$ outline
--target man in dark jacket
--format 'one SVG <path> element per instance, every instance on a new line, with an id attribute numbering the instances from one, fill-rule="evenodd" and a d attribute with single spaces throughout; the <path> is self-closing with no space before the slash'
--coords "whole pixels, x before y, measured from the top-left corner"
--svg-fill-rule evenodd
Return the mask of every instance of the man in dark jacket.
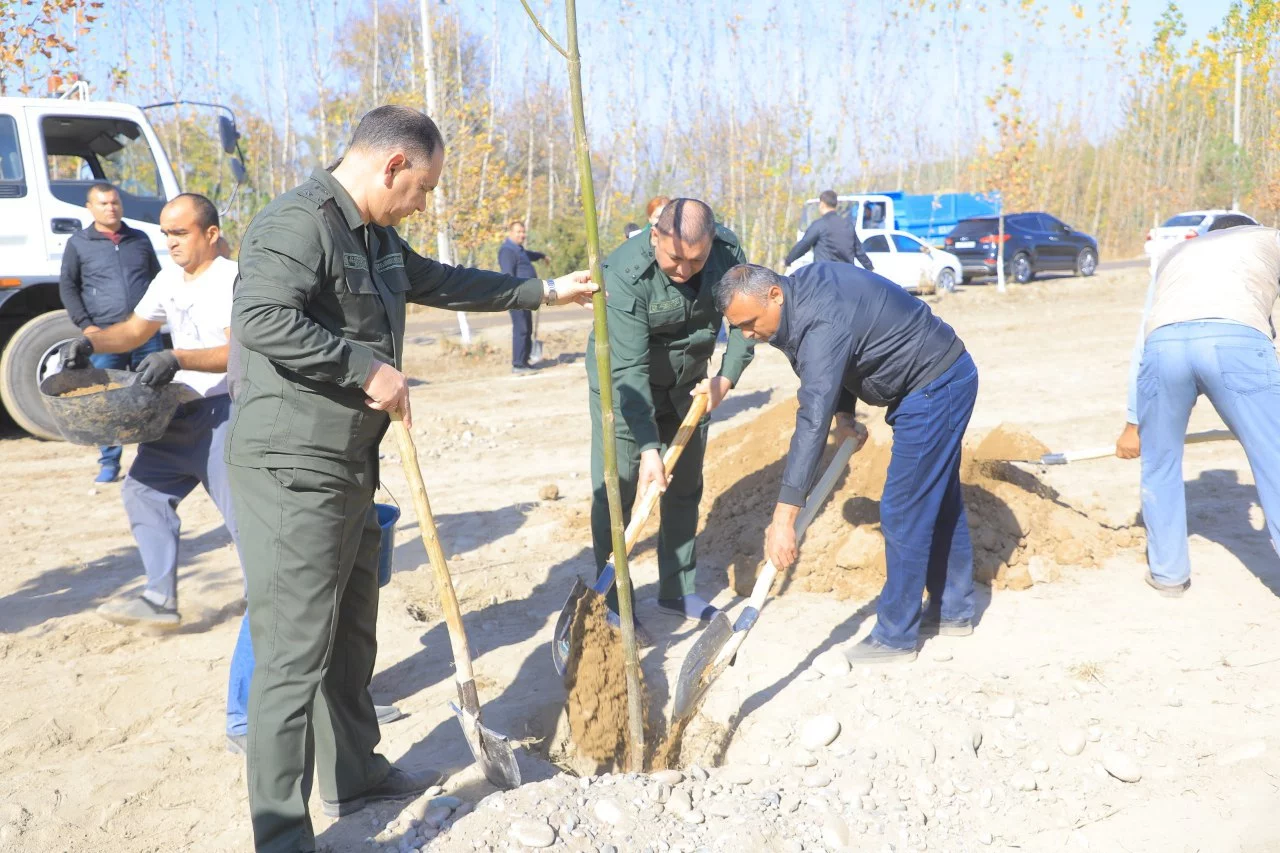
<path id="1" fill-rule="evenodd" d="M 863 250 L 851 217 L 837 212 L 838 199 L 834 190 L 825 190 L 819 196 L 820 217 L 810 224 L 802 238 L 792 248 L 785 257 L 785 264 L 789 266 L 812 249 L 814 262 L 828 261 L 852 264 L 856 261 L 867 270 L 874 269 L 871 260 Z"/>
<path id="2" fill-rule="evenodd" d="M 60 279 L 60 296 L 71 320 L 85 333 L 96 332 L 128 319 L 161 267 L 148 235 L 124 223 L 121 200 L 117 189 L 109 183 L 95 183 L 88 191 L 86 205 L 95 223 L 70 236 L 64 251 Z M 135 370 L 144 357 L 163 348 L 157 333 L 135 350 L 121 353 L 98 353 L 91 356 L 92 367 L 102 369 Z M 108 483 L 119 479 L 121 446 L 100 447 L 100 470 L 95 482 Z"/>
<path id="3" fill-rule="evenodd" d="M 547 258 L 544 254 L 525 249 L 526 227 L 524 221 L 516 220 L 510 223 L 508 236 L 501 246 L 498 255 L 500 271 L 507 275 L 523 279 L 537 278 L 533 263 Z M 532 349 L 533 311 L 517 309 L 508 311 L 512 321 L 512 373 L 517 374 L 526 374 L 533 371 L 530 361 Z"/>
<path id="4" fill-rule="evenodd" d="M 800 377 L 799 408 L 773 519 L 766 533 L 765 555 L 782 571 L 798 557 L 794 523 L 815 478 L 834 415 L 837 440 L 860 434 L 854 420 L 855 400 L 888 408 L 886 421 L 894 431 L 892 455 L 880 505 L 880 520 L 886 548 L 887 578 L 879 598 L 876 625 L 870 636 L 846 653 L 853 663 L 910 661 L 915 659 L 918 634 L 924 632 L 961 636 L 973 632 L 973 556 L 960 482 L 961 445 L 979 387 L 976 367 L 953 329 L 892 281 L 849 265 L 817 262 L 785 278 L 757 265 L 740 265 L 727 272 L 716 289 L 717 306 L 747 339 L 766 340 L 785 354 Z M 922 593 L 928 589 L 928 604 L 922 609 Z"/>

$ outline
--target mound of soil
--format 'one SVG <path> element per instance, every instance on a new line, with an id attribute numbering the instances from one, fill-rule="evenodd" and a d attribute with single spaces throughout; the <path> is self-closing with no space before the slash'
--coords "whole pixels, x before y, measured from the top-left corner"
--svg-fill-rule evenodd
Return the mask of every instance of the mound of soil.
<path id="1" fill-rule="evenodd" d="M 566 674 L 568 721 L 573 744 L 580 755 L 603 765 L 620 765 L 625 756 L 627 723 L 627 691 L 620 631 L 606 623 L 607 608 L 603 597 L 589 594 L 580 599 L 571 630 L 571 643 L 576 653 L 570 657 Z"/>
<path id="2" fill-rule="evenodd" d="M 1032 437 L 1003 424 L 963 457 L 962 481 L 974 551 L 976 577 L 982 582 L 1018 590 L 1057 579 L 1061 567 L 1095 567 L 1119 549 L 1142 544 L 1141 529 L 1107 527 L 1064 502 L 1058 493 L 1032 473 L 1000 459 L 1036 459 L 1049 449 Z M 763 562 L 763 532 L 771 518 L 795 421 L 796 403 L 792 401 L 777 405 L 753 421 L 718 436 L 710 445 L 705 466 L 706 494 L 714 496 L 704 518 L 699 543 L 705 562 L 725 566 L 737 593 L 747 595 Z M 842 598 L 869 597 L 877 593 L 885 575 L 884 543 L 879 526 L 879 502 L 891 453 L 891 432 L 879 417 L 868 425 L 872 434 L 807 532 L 797 567 L 779 582 L 778 594 L 792 587 Z"/>

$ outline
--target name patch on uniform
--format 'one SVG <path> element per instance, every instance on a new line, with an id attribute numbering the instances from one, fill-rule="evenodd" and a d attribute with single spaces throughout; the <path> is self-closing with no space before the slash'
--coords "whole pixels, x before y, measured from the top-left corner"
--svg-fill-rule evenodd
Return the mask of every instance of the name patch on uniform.
<path id="1" fill-rule="evenodd" d="M 343 254 L 344 267 L 348 269 L 368 270 L 368 262 L 366 256 L 360 253 L 352 253 L 348 252 Z"/>
<path id="2" fill-rule="evenodd" d="M 378 259 L 375 265 L 378 272 L 384 272 L 391 269 L 400 268 L 404 268 L 405 264 L 402 255 L 398 253 L 392 255 L 388 255 Z"/>

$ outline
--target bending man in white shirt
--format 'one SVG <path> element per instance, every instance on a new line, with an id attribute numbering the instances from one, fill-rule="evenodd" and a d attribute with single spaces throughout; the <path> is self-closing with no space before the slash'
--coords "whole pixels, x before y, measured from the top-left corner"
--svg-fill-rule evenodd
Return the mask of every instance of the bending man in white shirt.
<path id="1" fill-rule="evenodd" d="M 1148 584 L 1165 596 L 1179 596 L 1190 587 L 1185 491 L 1182 468 L 1184 441 L 1191 410 L 1203 393 L 1246 450 L 1273 545 L 1280 545 L 1280 363 L 1277 358 L 1271 316 L 1280 293 L 1280 231 L 1255 225 L 1244 216 L 1226 216 L 1214 223 L 1208 234 L 1168 250 L 1156 265 L 1131 366 L 1128 421 L 1116 445 L 1120 458 L 1141 458 L 1142 511 L 1148 537 Z"/>
<path id="2" fill-rule="evenodd" d="M 147 578 L 141 597 L 104 603 L 97 612 L 112 623 L 177 627 L 182 621 L 178 610 L 177 571 L 181 523 L 176 507 L 198 484 L 203 486 L 220 511 L 234 541 L 236 534 L 224 461 L 224 443 L 231 407 L 226 378 L 233 284 L 237 273 L 236 264 L 218 255 L 220 232 L 217 210 L 206 197 L 186 193 L 172 199 L 161 212 L 160 225 L 176 267 L 166 267 L 157 275 L 128 319 L 67 343 L 62 352 L 63 367 L 85 367 L 91 353 L 129 352 L 168 324 L 174 348 L 149 354 L 138 366 L 139 382 L 155 387 L 176 381 L 189 386 L 199 398 L 180 405 L 163 437 L 140 445 L 123 487 L 122 497 Z"/>

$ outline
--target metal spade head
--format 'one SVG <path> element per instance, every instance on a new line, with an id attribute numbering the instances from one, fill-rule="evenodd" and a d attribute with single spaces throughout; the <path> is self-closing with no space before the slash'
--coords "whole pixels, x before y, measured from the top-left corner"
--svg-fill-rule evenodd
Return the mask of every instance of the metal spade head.
<path id="1" fill-rule="evenodd" d="M 484 726 L 480 721 L 478 714 L 469 712 L 450 701 L 449 706 L 458 717 L 466 740 L 475 760 L 479 765 L 486 779 L 496 786 L 509 790 L 519 787 L 521 783 L 521 774 L 508 738 Z"/>
<path id="2" fill-rule="evenodd" d="M 673 713 L 675 720 L 682 720 L 692 715 L 703 695 L 718 673 L 712 672 L 716 659 L 734 633 L 734 629 L 727 615 L 721 610 L 712 620 L 699 637 L 683 662 L 676 685 Z"/>
<path id="3" fill-rule="evenodd" d="M 587 587 L 580 578 L 575 580 L 574 585 L 561 610 L 556 622 L 551 647 L 554 665 L 558 674 L 562 676 L 566 673 L 568 661 L 572 654 L 571 642 L 570 638 L 573 620 L 580 599 L 587 594 L 606 595 L 614 583 L 614 560 L 610 559 L 591 588 Z"/>

